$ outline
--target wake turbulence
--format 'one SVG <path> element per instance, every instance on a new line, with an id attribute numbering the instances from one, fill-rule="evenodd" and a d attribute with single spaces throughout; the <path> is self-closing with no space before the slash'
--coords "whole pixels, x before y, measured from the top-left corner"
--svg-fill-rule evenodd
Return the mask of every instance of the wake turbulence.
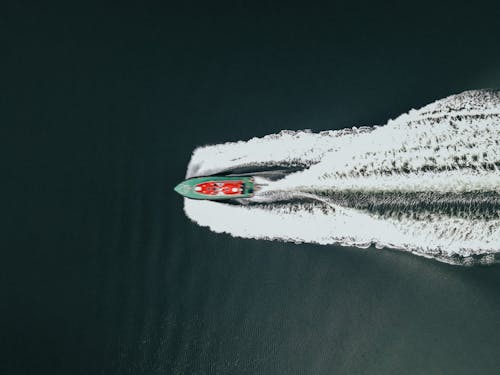
<path id="1" fill-rule="evenodd" d="M 239 237 L 364 247 L 389 247 L 456 264 L 493 263 L 500 249 L 500 93 L 496 91 L 469 91 L 443 99 L 389 121 L 385 126 L 364 127 L 314 133 L 307 131 L 286 131 L 250 140 L 202 147 L 195 150 L 188 167 L 187 179 L 176 187 L 177 191 L 190 199 L 185 199 L 185 212 L 191 220 L 214 231 Z"/>

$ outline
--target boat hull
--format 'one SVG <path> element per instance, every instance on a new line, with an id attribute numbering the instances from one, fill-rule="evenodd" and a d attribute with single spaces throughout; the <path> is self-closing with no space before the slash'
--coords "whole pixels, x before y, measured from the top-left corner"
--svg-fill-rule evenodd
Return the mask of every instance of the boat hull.
<path id="1" fill-rule="evenodd" d="M 208 176 L 206 177 L 197 177 L 188 179 L 182 182 L 175 187 L 174 190 L 186 198 L 204 200 L 222 200 L 242 198 L 249 198 L 253 196 L 255 188 L 253 177 L 243 176 Z"/>

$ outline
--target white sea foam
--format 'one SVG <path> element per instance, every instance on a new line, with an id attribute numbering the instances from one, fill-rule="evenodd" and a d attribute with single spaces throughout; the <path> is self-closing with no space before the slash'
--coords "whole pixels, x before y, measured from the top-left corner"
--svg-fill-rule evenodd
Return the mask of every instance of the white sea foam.
<path id="1" fill-rule="evenodd" d="M 199 148 L 195 151 L 188 167 L 187 177 L 213 174 L 240 168 L 292 167 L 297 166 L 303 168 L 275 181 L 267 180 L 249 204 L 232 205 L 203 201 L 185 201 L 185 212 L 192 220 L 217 232 L 222 232 L 241 237 L 327 244 L 335 243 L 363 247 L 374 244 L 378 247 L 390 247 L 449 262 L 467 263 L 471 257 L 486 256 L 487 261 L 492 259 L 490 254 L 500 252 L 500 221 L 499 217 L 500 171 L 500 94 L 495 91 L 480 90 L 466 92 L 437 101 L 420 109 L 402 115 L 383 126 L 356 128 L 317 133 L 286 131 L 260 138 Z M 362 196 L 390 194 L 390 201 L 397 201 L 399 213 L 391 215 L 354 204 L 348 204 L 334 197 L 331 192 Z M 451 194 L 459 207 L 460 215 L 446 210 L 432 210 L 437 205 L 436 197 Z M 484 193 L 492 200 L 490 207 L 483 201 L 480 214 L 474 213 L 478 206 L 473 198 Z M 460 194 L 468 194 L 466 205 Z"/>

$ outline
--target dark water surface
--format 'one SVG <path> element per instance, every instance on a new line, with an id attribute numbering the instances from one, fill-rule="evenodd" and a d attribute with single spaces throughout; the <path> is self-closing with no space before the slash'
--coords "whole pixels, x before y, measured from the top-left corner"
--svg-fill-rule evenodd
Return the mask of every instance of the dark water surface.
<path id="1" fill-rule="evenodd" d="M 318 246 L 236 239 L 198 227 L 184 216 L 182 199 L 171 190 L 182 179 L 194 146 L 260 136 L 284 129 L 328 129 L 377 124 L 445 96 L 471 88 L 500 87 L 499 9 L 484 8 L 396 7 L 289 7 L 243 5 L 170 7 L 159 3 L 141 6 L 25 7 L 11 3 L 1 14 L 3 93 L 2 104 L 4 229 L 0 281 L 0 374 L 440 374 L 497 373 L 500 365 L 500 267 L 454 267 L 396 251 Z"/>

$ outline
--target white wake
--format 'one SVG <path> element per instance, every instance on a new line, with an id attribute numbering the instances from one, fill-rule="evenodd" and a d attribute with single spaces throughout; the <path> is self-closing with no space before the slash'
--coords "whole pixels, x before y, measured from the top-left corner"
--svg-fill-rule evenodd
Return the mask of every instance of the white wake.
<path id="1" fill-rule="evenodd" d="M 491 262 L 500 250 L 500 94 L 495 91 L 480 90 L 466 92 L 437 101 L 420 109 L 404 114 L 382 126 L 356 128 L 317 133 L 287 131 L 247 141 L 208 146 L 196 149 L 188 166 L 187 177 L 226 173 L 233 170 L 260 170 L 299 167 L 279 180 L 261 178 L 256 179 L 263 185 L 254 198 L 239 205 L 202 201 L 185 200 L 185 213 L 194 221 L 215 231 L 241 237 L 368 247 L 372 244 L 403 250 L 451 263 L 465 264 L 476 261 Z"/>

